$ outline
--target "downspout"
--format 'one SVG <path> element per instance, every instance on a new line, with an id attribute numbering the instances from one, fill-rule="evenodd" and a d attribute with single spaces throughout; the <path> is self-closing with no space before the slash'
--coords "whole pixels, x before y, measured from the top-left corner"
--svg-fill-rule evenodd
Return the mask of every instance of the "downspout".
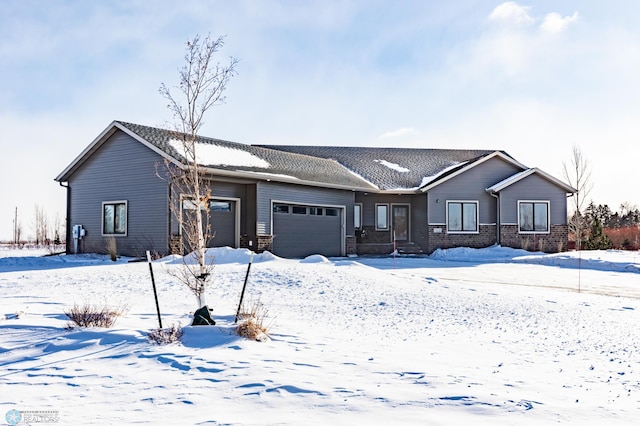
<path id="1" fill-rule="evenodd" d="M 501 215 L 500 200 L 499 193 L 497 194 L 493 191 L 487 191 L 492 197 L 496 198 L 496 244 L 501 245 L 501 239 L 500 241 L 501 232 L 500 234 L 501 220 Z"/>
<path id="2" fill-rule="evenodd" d="M 65 252 L 69 255 L 69 249 L 71 245 L 70 238 L 71 227 L 70 224 L 71 199 L 71 189 L 69 185 L 64 185 L 62 181 L 59 181 L 59 185 L 64 188 L 66 188 L 66 207 L 65 230 Z"/>
<path id="3" fill-rule="evenodd" d="M 167 186 L 168 190 L 167 199 L 168 200 L 167 207 L 168 212 L 167 217 L 167 244 L 166 251 L 167 255 L 176 254 L 172 252 L 172 220 L 173 216 L 172 211 L 173 196 L 172 198 L 173 190 L 173 185 L 170 181 Z"/>

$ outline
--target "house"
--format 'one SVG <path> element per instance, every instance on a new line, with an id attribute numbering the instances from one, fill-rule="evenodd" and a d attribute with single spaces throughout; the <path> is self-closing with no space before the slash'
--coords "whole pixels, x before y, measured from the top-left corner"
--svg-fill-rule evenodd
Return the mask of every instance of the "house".
<path id="1" fill-rule="evenodd" d="M 206 172 L 212 198 L 209 205 L 215 236 L 208 245 L 250 248 L 258 252 L 268 250 L 281 257 L 302 257 L 316 253 L 332 256 L 355 254 L 389 254 L 395 249 L 407 253 L 432 253 L 435 249 L 459 246 L 484 247 L 495 244 L 555 252 L 565 249 L 567 244 L 567 198 L 577 190 L 537 168 L 528 168 L 501 150 L 477 150 L 248 145 L 199 136 L 197 143 L 198 162 Z M 171 214 L 170 204 L 182 200 L 158 170 L 168 164 L 182 164 L 184 157 L 172 131 L 119 121 L 114 121 L 55 178 L 67 191 L 67 247 L 70 252 L 106 252 L 106 239 L 114 237 L 121 255 L 142 256 L 147 249 L 162 255 L 181 251 L 180 215 Z"/>

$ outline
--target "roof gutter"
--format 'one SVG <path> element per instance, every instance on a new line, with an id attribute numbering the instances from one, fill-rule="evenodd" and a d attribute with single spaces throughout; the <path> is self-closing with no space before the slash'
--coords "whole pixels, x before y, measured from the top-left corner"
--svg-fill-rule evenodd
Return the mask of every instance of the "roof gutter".
<path id="1" fill-rule="evenodd" d="M 311 181 L 274 175 L 270 175 L 266 173 L 262 174 L 259 172 L 232 171 L 219 169 L 205 168 L 207 174 L 215 176 L 221 176 L 241 178 L 249 178 L 253 180 L 258 180 L 270 182 L 289 183 L 310 186 L 327 188 L 354 191 L 374 192 L 381 191 L 380 189 L 373 186 L 367 187 L 360 187 Z"/>

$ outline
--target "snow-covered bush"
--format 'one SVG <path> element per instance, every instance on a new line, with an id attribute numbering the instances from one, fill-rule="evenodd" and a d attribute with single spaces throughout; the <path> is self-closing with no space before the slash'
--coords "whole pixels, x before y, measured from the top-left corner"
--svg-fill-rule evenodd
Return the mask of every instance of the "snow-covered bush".
<path id="1" fill-rule="evenodd" d="M 124 311 L 124 308 L 114 308 L 106 304 L 102 306 L 94 305 L 86 303 L 88 304 L 80 305 L 76 304 L 70 309 L 64 312 L 71 321 L 68 326 L 69 330 L 75 327 L 73 325 L 81 327 L 96 327 L 109 328 L 114 325 L 118 317 L 122 315 Z"/>
<path id="2" fill-rule="evenodd" d="M 153 329 L 148 332 L 148 338 L 150 342 L 160 345 L 174 343 L 179 342 L 183 334 L 182 328 L 173 324 L 167 328 L 159 328 Z"/>

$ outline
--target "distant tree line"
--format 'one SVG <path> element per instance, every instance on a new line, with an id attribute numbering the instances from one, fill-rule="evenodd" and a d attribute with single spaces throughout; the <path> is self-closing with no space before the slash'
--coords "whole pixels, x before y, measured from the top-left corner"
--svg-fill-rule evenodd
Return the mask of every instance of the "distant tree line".
<path id="1" fill-rule="evenodd" d="M 640 225 L 640 209 L 626 202 L 621 204 L 619 212 L 613 212 L 608 205 L 604 205 L 600 204 L 596 206 L 593 201 L 587 206 L 585 214 L 590 223 L 591 222 L 598 219 L 604 228 L 613 228 L 613 229 L 637 226 Z"/>
<path id="2" fill-rule="evenodd" d="M 619 211 L 613 212 L 607 204 L 596 204 L 592 201 L 584 210 L 584 214 L 578 213 L 573 215 L 570 219 L 573 223 L 580 222 L 583 229 L 589 230 L 582 235 L 581 247 L 588 250 L 610 249 L 612 248 L 630 250 L 636 250 L 640 249 L 640 210 L 638 207 L 626 202 L 621 204 Z"/>
<path id="3" fill-rule="evenodd" d="M 42 206 L 35 204 L 33 219 L 31 226 L 32 233 L 25 236 L 24 228 L 16 206 L 13 221 L 13 233 L 11 243 L 16 244 L 20 244 L 33 243 L 39 246 L 44 245 L 60 245 L 65 243 L 65 226 L 57 213 L 52 221 Z"/>

